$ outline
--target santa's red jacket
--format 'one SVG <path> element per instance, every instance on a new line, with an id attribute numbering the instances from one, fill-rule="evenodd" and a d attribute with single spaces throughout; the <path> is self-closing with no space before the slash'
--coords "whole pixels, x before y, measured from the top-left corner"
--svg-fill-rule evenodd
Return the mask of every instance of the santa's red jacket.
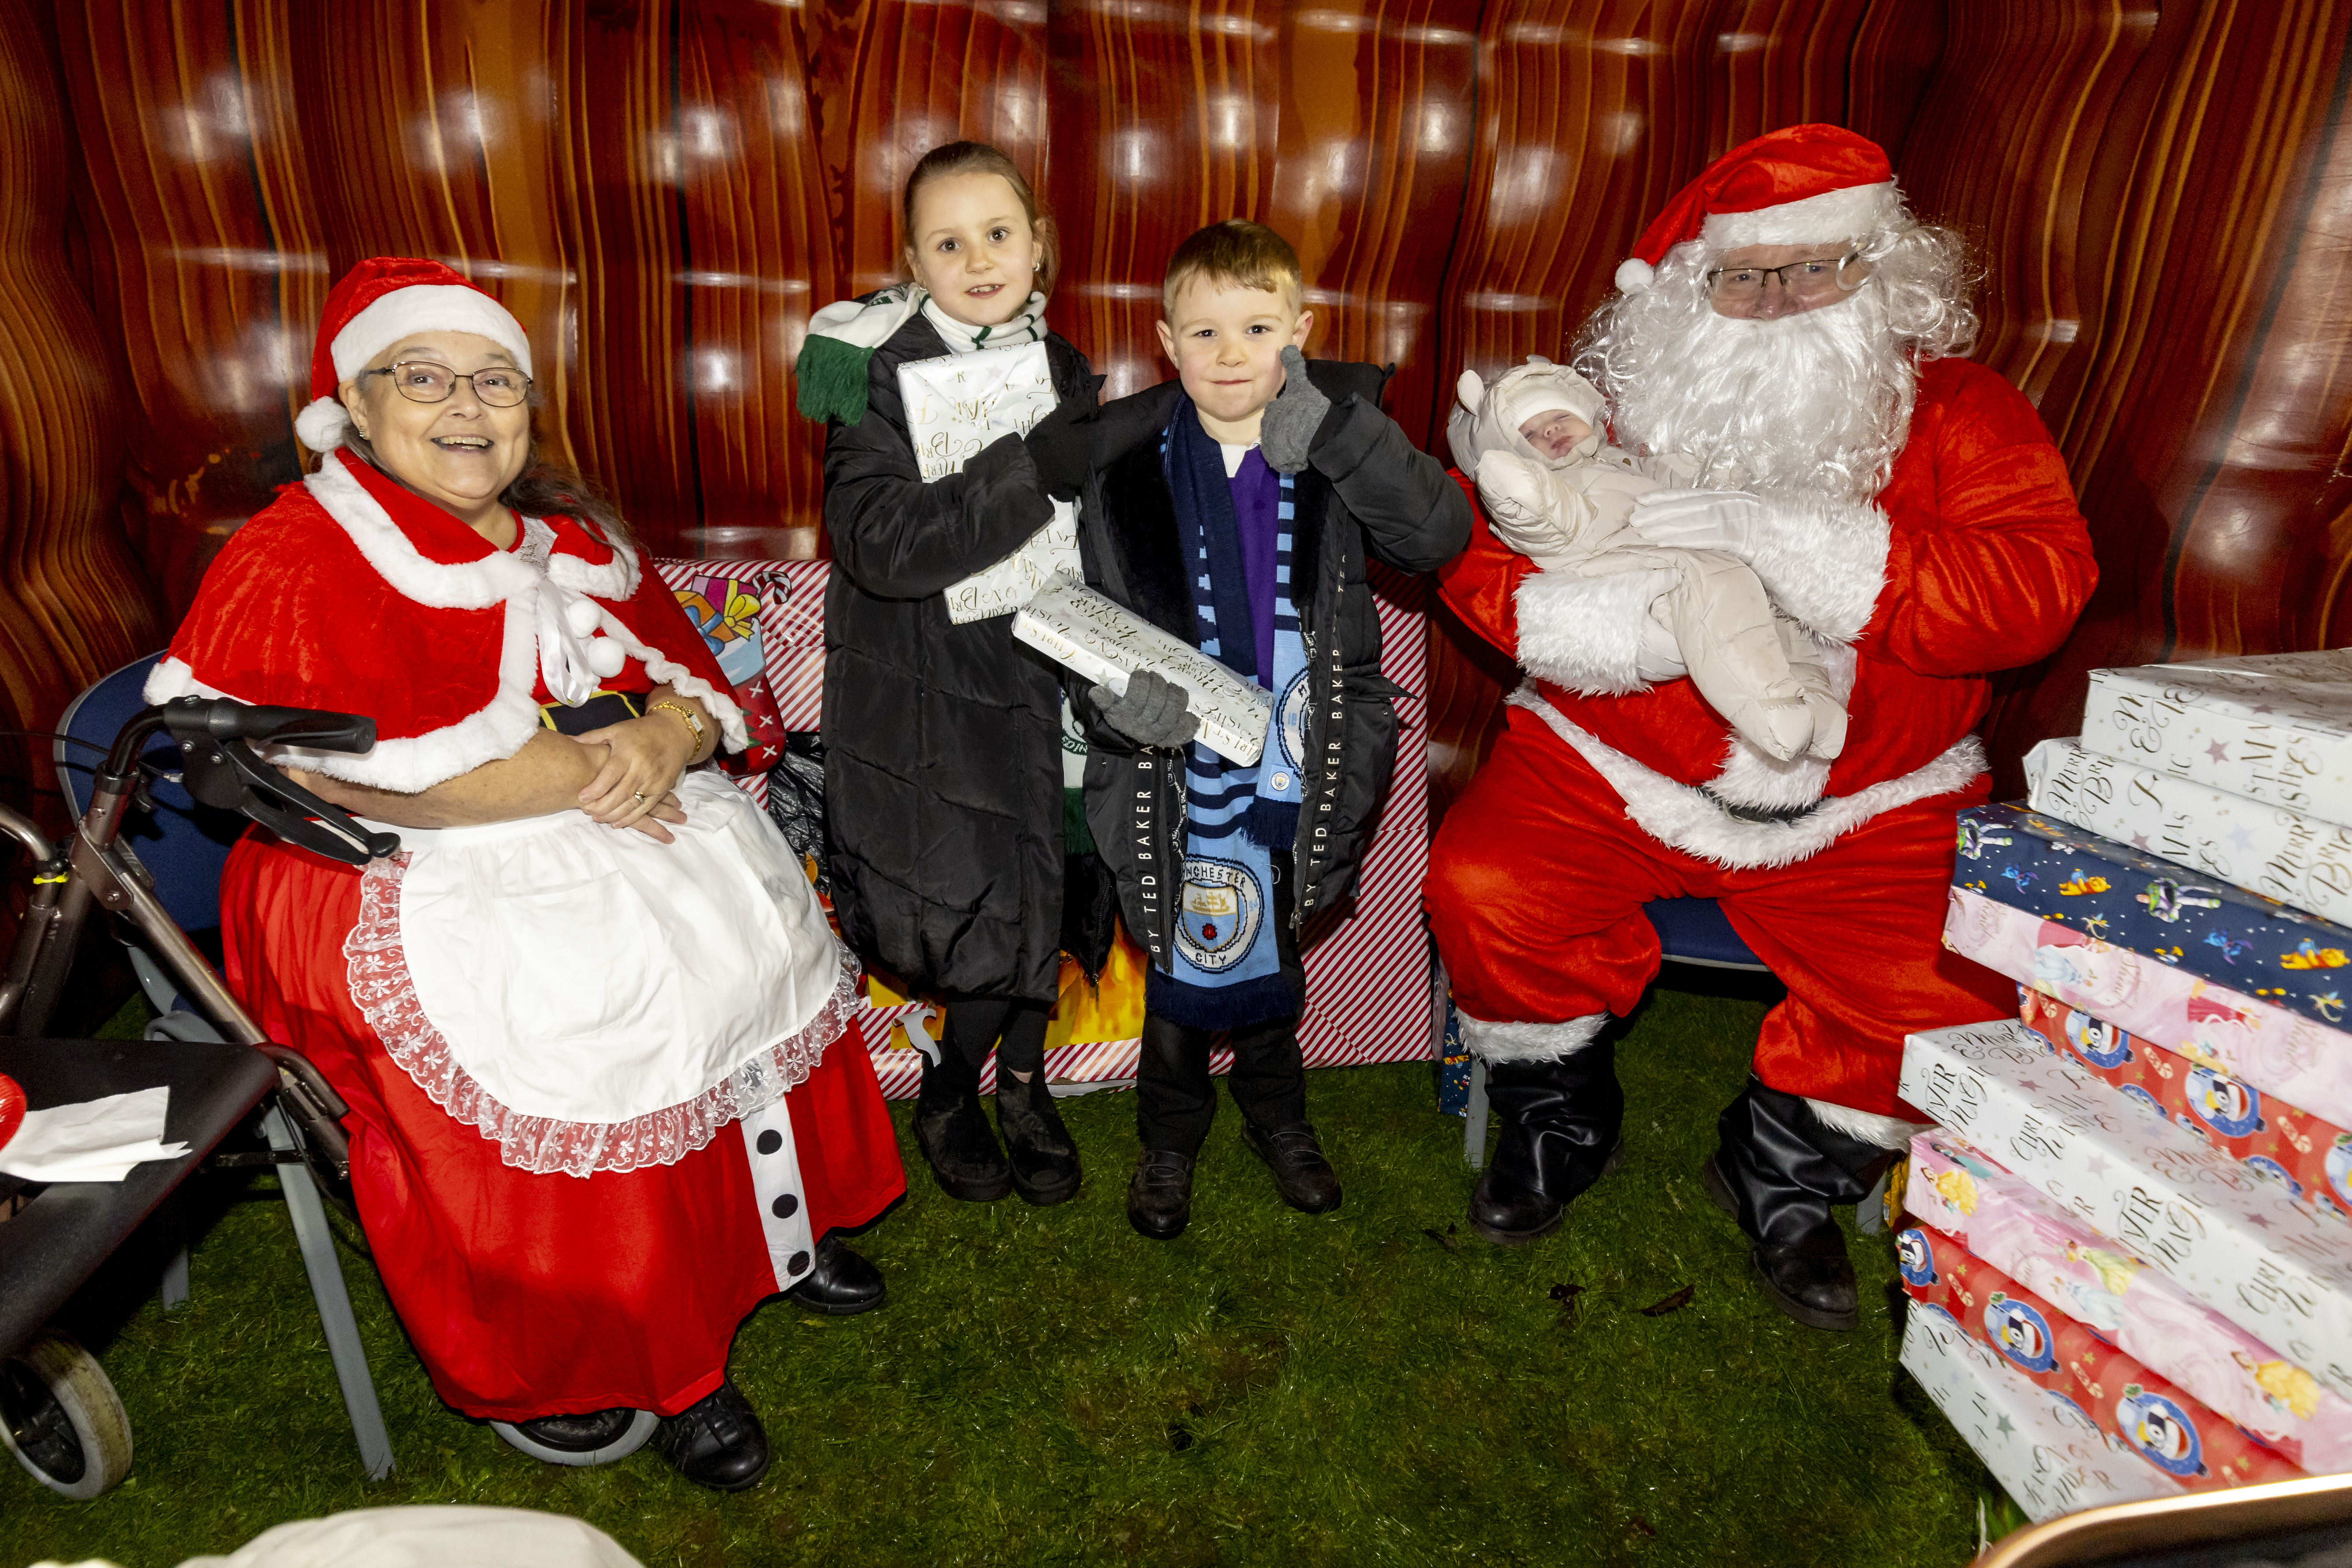
<path id="1" fill-rule="evenodd" d="M 1646 689 L 1633 671 L 1643 622 L 1656 588 L 1643 574 L 1592 580 L 1544 573 L 1496 540 L 1480 516 L 1469 548 L 1439 573 L 1442 597 L 1475 630 L 1525 667 L 1556 731 L 1604 775 L 1653 835 L 1723 865 L 1784 863 L 1802 858 L 1879 811 L 1960 786 L 1982 768 L 1981 749 L 1969 734 L 1989 706 L 1990 672 L 2038 660 L 2063 640 L 2097 580 L 2090 543 L 2059 453 L 2029 402 L 1994 372 L 1967 361 L 1943 359 L 1923 367 L 1908 436 L 1874 507 L 1780 503 L 1753 563 L 1778 605 L 1832 645 L 1832 675 L 1849 674 L 1839 642 L 1852 645 L 1849 740 L 1835 763 L 1780 764 L 1738 742 L 1686 678 Z M 1834 795 L 1807 825 L 1736 823 L 1710 806 L 1692 809 L 1689 785 L 1747 804 L 1784 808 Z"/>

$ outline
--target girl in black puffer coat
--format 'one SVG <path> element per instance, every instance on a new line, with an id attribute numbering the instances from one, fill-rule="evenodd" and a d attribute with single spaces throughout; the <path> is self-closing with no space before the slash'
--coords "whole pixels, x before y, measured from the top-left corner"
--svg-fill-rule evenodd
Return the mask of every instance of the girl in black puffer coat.
<path id="1" fill-rule="evenodd" d="M 1078 1189 L 1077 1154 L 1045 1088 L 1042 1046 L 1057 990 L 1066 878 L 1062 681 L 1056 666 L 1012 639 L 1010 614 L 955 625 L 942 591 L 1012 554 L 1054 519 L 1051 493 L 1071 498 L 1087 480 L 1087 457 L 1072 447 L 1068 418 L 1093 406 L 1097 384 L 1083 357 L 1042 321 L 1054 266 L 1053 232 L 1020 171 L 997 149 L 963 142 L 929 152 L 909 174 L 903 200 L 911 282 L 818 312 L 799 364 L 801 411 L 829 419 L 824 516 L 835 555 L 826 606 L 824 728 L 829 868 L 836 912 L 848 944 L 914 992 L 944 996 L 948 1009 L 939 1060 L 927 1062 L 914 1123 L 918 1142 L 944 1191 L 968 1201 L 992 1201 L 1013 1188 L 1033 1204 L 1061 1203 Z M 971 456 L 959 471 L 925 483 L 910 437 L 898 372 L 909 362 L 1044 342 L 1058 407 L 1026 437 L 1004 436 Z M 978 1073 L 995 1048 L 1000 1146 L 978 1101 Z"/>

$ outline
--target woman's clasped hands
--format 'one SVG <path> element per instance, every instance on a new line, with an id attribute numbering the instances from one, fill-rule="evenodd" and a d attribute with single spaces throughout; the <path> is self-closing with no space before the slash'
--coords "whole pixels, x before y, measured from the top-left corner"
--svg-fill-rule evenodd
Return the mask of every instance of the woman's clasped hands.
<path id="1" fill-rule="evenodd" d="M 675 790 L 682 773 L 695 761 L 700 741 L 685 723 L 661 711 L 572 737 L 582 747 L 604 752 L 601 766 L 579 795 L 582 810 L 594 821 L 617 828 L 632 828 L 663 843 L 675 842 L 667 825 L 683 824 L 687 819 Z"/>

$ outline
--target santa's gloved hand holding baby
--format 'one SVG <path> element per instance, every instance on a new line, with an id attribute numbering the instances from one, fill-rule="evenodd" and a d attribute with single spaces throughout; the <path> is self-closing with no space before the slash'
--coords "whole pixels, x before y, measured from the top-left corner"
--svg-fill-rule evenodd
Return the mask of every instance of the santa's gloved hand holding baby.
<path id="1" fill-rule="evenodd" d="M 1687 674 L 1703 697 L 1742 737 L 1777 760 L 1838 757 L 1846 737 L 1846 708 L 1810 633 L 1774 608 L 1761 582 L 1717 519 L 1748 499 L 1740 492 L 1688 489 L 1697 465 L 1676 456 L 1640 458 L 1602 443 L 1601 395 L 1582 374 L 1537 356 L 1486 385 L 1475 372 L 1463 373 L 1448 426 L 1449 444 L 1460 471 L 1474 478 L 1493 533 L 1543 570 L 1596 577 L 1625 574 L 1634 592 L 1654 589 L 1635 672 L 1650 682 Z M 1681 538 L 1701 539 L 1713 548 L 1684 545 Z"/>

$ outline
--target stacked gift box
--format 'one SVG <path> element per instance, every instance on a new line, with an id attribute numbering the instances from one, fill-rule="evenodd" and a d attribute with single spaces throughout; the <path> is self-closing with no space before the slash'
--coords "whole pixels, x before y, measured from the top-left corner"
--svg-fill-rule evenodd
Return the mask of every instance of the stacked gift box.
<path id="1" fill-rule="evenodd" d="M 1917 1034 L 1907 1041 L 1901 1092 L 1937 1125 L 1911 1142 L 1899 1247 L 1911 1311 L 1902 1358 L 2007 1488 L 2036 1520 L 2098 1503 L 2352 1469 L 2352 650 L 2094 672 L 2082 738 L 2044 742 L 2027 760 L 2028 802 L 1962 811 L 1946 945 L 2019 983 L 2020 1017 Z"/>

